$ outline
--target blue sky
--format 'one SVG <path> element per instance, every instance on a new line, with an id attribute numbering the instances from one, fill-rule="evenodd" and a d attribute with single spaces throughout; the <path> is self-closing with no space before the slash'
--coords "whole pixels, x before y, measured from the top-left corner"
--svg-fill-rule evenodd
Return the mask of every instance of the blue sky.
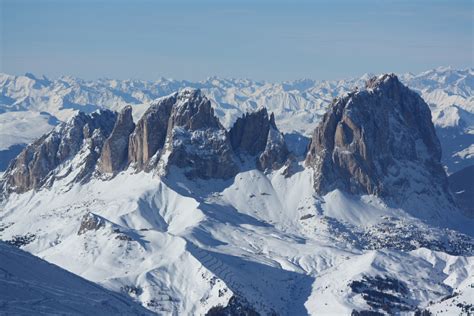
<path id="1" fill-rule="evenodd" d="M 0 71 L 13 74 L 29 72 L 50 76 L 71 75 L 89 79 L 101 77 L 117 78 L 155 79 L 162 77 L 179 79 L 200 80 L 210 76 L 245 78 L 274 81 L 290 80 L 299 78 L 334 79 L 358 76 L 368 72 L 418 72 L 440 66 L 450 65 L 457 68 L 473 67 L 474 1 L 374 1 L 288 1 L 233 1 L 229 0 L 213 1 L 176 1 L 34 0 L 0 0 L 1 18 Z"/>

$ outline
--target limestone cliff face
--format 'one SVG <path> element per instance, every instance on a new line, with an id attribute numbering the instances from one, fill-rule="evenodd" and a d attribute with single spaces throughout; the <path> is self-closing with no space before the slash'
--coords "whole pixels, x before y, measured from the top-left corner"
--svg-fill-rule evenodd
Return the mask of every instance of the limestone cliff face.
<path id="1" fill-rule="evenodd" d="M 168 128 L 168 123 L 173 105 L 177 102 L 177 93 L 161 98 L 151 104 L 148 109 L 137 123 L 134 131 L 130 136 L 128 152 L 128 161 L 139 170 L 148 169 L 152 168 L 153 164 L 151 160 L 153 156 L 159 154 L 164 145 Z"/>
<path id="2" fill-rule="evenodd" d="M 289 151 L 287 147 L 282 133 L 277 129 L 272 115 L 270 122 L 271 122 L 270 127 L 268 132 L 266 145 L 264 151 L 259 155 L 257 165 L 260 170 L 275 170 L 280 168 L 286 163 L 289 158 Z"/>
<path id="3" fill-rule="evenodd" d="M 200 90 L 188 89 L 184 89 L 177 97 L 177 102 L 173 107 L 169 121 L 166 142 L 165 152 L 162 161 L 166 166 L 166 172 L 170 172 L 172 165 L 182 169 L 188 178 L 199 178 L 203 179 L 216 178 L 226 179 L 235 175 L 238 171 L 233 152 L 226 130 L 224 129 L 215 115 L 210 102 L 206 97 L 201 94 Z"/>
<path id="4" fill-rule="evenodd" d="M 247 113 L 243 116 L 237 119 L 229 132 L 230 139 L 233 149 L 238 153 L 246 153 L 253 156 L 259 154 L 264 151 L 266 146 L 271 123 L 267 110 L 264 108 L 255 112 Z"/>
<path id="5" fill-rule="evenodd" d="M 203 129 L 224 129 L 215 115 L 209 99 L 203 95 L 199 89 L 193 89 L 189 88 L 181 91 L 177 96 L 176 104 L 173 107 L 170 120 L 169 130 L 171 130 L 175 127 L 180 127 L 187 130 L 192 131 Z"/>
<path id="6" fill-rule="evenodd" d="M 234 125 L 229 132 L 230 141 L 235 152 L 239 155 L 257 156 L 256 163 L 258 168 L 262 170 L 277 169 L 281 167 L 287 160 L 289 153 L 283 137 L 276 126 L 273 114 L 269 116 L 267 110 L 264 108 L 252 113 L 248 113 L 237 119 Z"/>
<path id="7" fill-rule="evenodd" d="M 276 127 L 273 115 L 269 116 L 265 109 L 246 115 L 238 120 L 229 133 L 225 130 L 215 115 L 210 102 L 198 89 L 185 89 L 181 91 L 159 99 L 153 102 L 135 126 L 132 116 L 132 108 L 128 105 L 119 113 L 108 111 L 95 112 L 91 114 L 79 113 L 66 123 L 62 123 L 54 130 L 24 149 L 12 163 L 0 183 L 4 192 L 23 192 L 49 185 L 60 179 L 66 179 L 67 183 L 84 182 L 96 176 L 104 180 L 114 176 L 121 171 L 130 168 L 138 172 L 145 171 L 168 175 L 175 166 L 191 179 L 229 179 L 240 171 L 239 156 L 246 155 L 255 160 L 255 166 L 262 170 L 278 169 L 287 161 L 288 151 L 283 136 Z"/>
<path id="8" fill-rule="evenodd" d="M 6 191 L 20 193 L 33 189 L 37 189 L 44 185 L 52 183 L 55 179 L 68 177 L 74 170 L 74 181 L 83 181 L 92 175 L 103 145 L 113 128 L 116 117 L 115 112 L 105 111 L 95 112 L 89 115 L 80 112 L 67 122 L 62 124 L 27 147 L 14 159 L 5 173 L 3 180 L 3 186 Z M 73 160 L 75 156 L 81 156 L 81 159 Z M 57 168 L 64 164 L 62 172 Z"/>
<path id="9" fill-rule="evenodd" d="M 119 114 L 114 127 L 110 135 L 107 139 L 104 144 L 98 164 L 99 171 L 104 174 L 115 174 L 125 168 L 128 163 L 128 158 L 129 138 L 135 127 L 132 116 L 132 108 L 128 105 Z"/>
<path id="10" fill-rule="evenodd" d="M 420 96 L 400 83 L 396 75 L 388 74 L 368 80 L 365 91 L 356 91 L 335 101 L 320 123 L 314 131 L 305 164 L 314 168 L 314 185 L 317 192 L 321 194 L 337 189 L 357 194 L 373 194 L 386 197 L 392 197 L 399 200 L 415 195 L 443 195 L 450 201 L 450 196 L 445 173 L 440 162 L 441 148 L 432 123 L 430 110 Z"/>

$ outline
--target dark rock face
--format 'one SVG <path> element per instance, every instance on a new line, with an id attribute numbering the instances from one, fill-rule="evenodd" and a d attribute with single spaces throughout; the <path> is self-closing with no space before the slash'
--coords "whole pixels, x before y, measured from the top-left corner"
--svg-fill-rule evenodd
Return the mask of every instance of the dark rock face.
<path id="1" fill-rule="evenodd" d="M 162 98 L 153 103 L 138 122 L 134 131 L 130 136 L 128 154 L 129 162 L 139 170 L 144 169 L 156 153 L 163 148 L 168 128 L 168 123 L 173 105 L 176 103 L 177 97 L 177 93 L 170 96 Z"/>
<path id="2" fill-rule="evenodd" d="M 98 165 L 99 170 L 101 173 L 114 174 L 123 169 L 127 165 L 128 157 L 129 137 L 135 127 L 132 116 L 132 108 L 127 105 L 118 116 L 111 134 L 107 139 L 104 144 Z"/>
<path id="3" fill-rule="evenodd" d="M 406 199 L 408 194 L 442 196 L 448 200 L 452 200 L 449 193 L 446 175 L 440 162 L 441 148 L 432 123 L 430 110 L 420 96 L 400 83 L 396 75 L 390 74 L 371 79 L 367 83 L 366 90 L 354 92 L 335 101 L 331 108 L 324 116 L 313 135 L 305 163 L 315 169 L 314 184 L 317 192 L 321 194 L 337 189 L 357 194 L 371 194 L 396 197 L 400 200 Z"/>
<path id="4" fill-rule="evenodd" d="M 352 281 L 349 285 L 353 293 L 360 294 L 366 302 L 373 310 L 372 312 L 386 312 L 390 314 L 397 314 L 401 312 L 412 311 L 417 310 L 417 306 L 412 305 L 412 300 L 410 297 L 410 291 L 404 282 L 398 280 L 388 276 L 365 276 L 360 280 Z M 368 311 L 362 311 L 364 312 L 354 315 L 377 315 L 375 314 L 365 313 Z"/>
<path id="5" fill-rule="evenodd" d="M 265 149 L 259 157 L 257 165 L 261 170 L 266 170 L 271 169 L 275 170 L 280 168 L 284 165 L 288 158 L 289 154 L 283 135 L 277 129 L 272 114 L 270 128 L 268 133 L 267 142 Z"/>
<path id="6" fill-rule="evenodd" d="M 246 113 L 243 117 L 239 118 L 229 132 L 230 141 L 235 152 L 240 155 L 244 155 L 257 156 L 257 167 L 262 170 L 271 169 L 279 169 L 286 161 L 289 154 L 283 135 L 279 131 L 276 126 L 273 114 L 269 117 L 267 110 L 265 108 L 252 113 Z"/>
<path id="7" fill-rule="evenodd" d="M 253 156 L 258 154 L 264 151 L 267 143 L 267 140 L 271 122 L 266 109 L 265 108 L 252 113 L 247 113 L 243 116 L 237 119 L 235 123 L 229 131 L 229 136 L 233 149 L 237 152 L 246 153 Z"/>
<path id="8" fill-rule="evenodd" d="M 77 234 L 81 235 L 91 230 L 97 230 L 105 226 L 105 220 L 98 216 L 92 213 L 87 213 L 82 219 L 80 227 Z"/>
<path id="9" fill-rule="evenodd" d="M 3 185 L 7 192 L 15 192 L 19 193 L 38 188 L 45 184 L 53 182 L 57 177 L 55 172 L 58 166 L 72 159 L 75 155 L 79 154 L 83 157 L 79 163 L 70 167 L 58 177 L 62 178 L 71 173 L 72 169 L 79 169 L 75 177 L 74 181 L 85 181 L 92 174 L 104 142 L 111 132 L 116 118 L 115 112 L 105 111 L 95 112 L 89 115 L 80 112 L 67 122 L 62 124 L 27 147 L 12 161 L 3 178 Z"/>
<path id="10" fill-rule="evenodd" d="M 219 178 L 226 179 L 232 177 L 237 173 L 238 169 L 234 159 L 233 151 L 226 132 L 215 116 L 209 100 L 200 94 L 202 93 L 198 90 L 187 89 L 182 91 L 178 96 L 177 101 L 172 110 L 169 122 L 164 156 L 162 160 L 165 165 L 168 173 L 171 166 L 176 166 L 183 169 L 186 176 L 191 179 L 196 178 L 206 179 L 211 178 Z"/>
<path id="11" fill-rule="evenodd" d="M 364 310 L 360 311 L 354 310 L 351 312 L 351 316 L 385 316 L 385 314 L 383 313 L 372 311 Z"/>
<path id="12" fill-rule="evenodd" d="M 233 296 L 229 301 L 228 305 L 224 307 L 222 306 L 216 306 L 211 308 L 206 314 L 206 316 L 230 316 L 234 315 L 245 316 L 259 316 L 260 314 L 247 302 L 243 299 L 237 296 Z"/>
<path id="13" fill-rule="evenodd" d="M 210 102 L 206 97 L 202 95 L 201 91 L 197 89 L 183 89 L 177 96 L 176 103 L 172 111 L 170 121 L 170 128 L 179 127 L 191 131 L 203 129 L 221 129 L 223 128 L 219 121 L 215 115 Z"/>
<path id="14" fill-rule="evenodd" d="M 32 242 L 36 239 L 36 235 L 34 234 L 28 233 L 25 235 L 17 235 L 13 236 L 11 240 L 4 241 L 6 242 L 6 243 L 15 247 L 21 248 L 21 247 L 26 245 Z"/>
<path id="15" fill-rule="evenodd" d="M 474 218 L 474 165 L 465 168 L 459 171 L 452 174 L 448 178 L 451 190 L 454 194 L 456 202 L 461 208 L 469 217 Z"/>

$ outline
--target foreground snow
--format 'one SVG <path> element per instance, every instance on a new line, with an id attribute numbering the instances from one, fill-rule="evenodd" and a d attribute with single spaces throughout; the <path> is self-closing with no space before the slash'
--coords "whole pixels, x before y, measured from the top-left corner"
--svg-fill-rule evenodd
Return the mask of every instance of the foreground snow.
<path id="1" fill-rule="evenodd" d="M 85 280 L 58 267 L 7 244 L 0 242 L 0 310 L 2 315 L 34 315 L 42 314 L 67 315 L 90 314 L 111 315 L 124 314 L 147 315 L 151 313 L 125 296 L 106 290 L 95 284 Z"/>
<path id="2" fill-rule="evenodd" d="M 416 237 L 402 238 L 403 227 L 433 235 L 442 231 L 399 209 L 392 209 L 370 196 L 355 200 L 336 190 L 321 199 L 313 196 L 311 171 L 300 167 L 292 177 L 286 177 L 278 171 L 267 175 L 255 170 L 240 173 L 230 181 L 189 181 L 176 170 L 167 178 L 161 178 L 151 173 L 133 173 L 126 171 L 109 181 L 93 180 L 86 185 L 68 184 L 67 178 L 55 183 L 52 188 L 10 197 L 0 212 L 1 239 L 16 243 L 35 255 L 111 290 L 127 294 L 147 308 L 157 313 L 204 314 L 212 307 L 227 304 L 232 296 L 238 297 L 262 314 L 277 311 L 280 315 L 329 314 L 349 314 L 353 310 L 367 310 L 376 302 L 364 298 L 364 292 L 360 284 L 378 282 L 381 288 L 396 281 L 398 288 L 390 293 L 402 303 L 399 308 L 438 308 L 432 302 L 436 302 L 458 290 L 463 293 L 472 285 L 474 261 L 472 250 L 465 248 L 464 253 L 452 245 L 459 240 L 453 235 L 450 246 L 436 245 L 441 251 L 433 251 L 416 244 Z M 383 226 L 389 217 L 404 219 L 400 226 Z M 84 219 L 90 220 L 96 226 L 84 225 Z M 420 244 L 430 246 L 429 242 L 420 237 Z"/>

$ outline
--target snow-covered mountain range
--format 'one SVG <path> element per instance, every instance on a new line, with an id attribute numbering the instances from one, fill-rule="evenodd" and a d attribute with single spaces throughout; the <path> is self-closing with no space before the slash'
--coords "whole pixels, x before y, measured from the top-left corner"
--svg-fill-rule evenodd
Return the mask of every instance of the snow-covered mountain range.
<path id="1" fill-rule="evenodd" d="M 363 87 L 366 80 L 372 76 L 367 74 L 359 78 L 334 81 L 316 81 L 308 79 L 279 83 L 262 82 L 243 79 L 222 79 L 213 77 L 201 82 L 164 79 L 153 81 L 103 79 L 95 81 L 87 81 L 70 77 L 63 77 L 53 80 L 44 77 L 38 78 L 31 74 L 20 76 L 0 74 L 0 170 L 5 169 L 10 159 L 21 150 L 19 144 L 28 144 L 49 130 L 60 121 L 65 121 L 79 110 L 89 113 L 97 109 L 119 110 L 127 105 L 131 105 L 134 111 L 134 117 L 138 118 L 153 100 L 187 87 L 198 88 L 210 99 L 217 115 L 224 126 L 228 129 L 238 117 L 247 112 L 265 107 L 274 115 L 280 129 L 291 139 L 295 141 L 290 144 L 304 149 L 305 140 L 299 135 L 310 136 L 313 129 L 334 98 L 350 91 L 356 87 Z M 474 69 L 458 70 L 442 67 L 418 74 L 400 74 L 399 79 L 412 89 L 418 92 L 430 106 L 434 123 L 443 148 L 443 163 L 451 174 L 474 163 L 474 99 L 473 94 L 474 84 Z"/>
<path id="2" fill-rule="evenodd" d="M 390 74 L 338 82 L 316 82 L 309 80 L 279 84 L 212 78 L 202 84 L 164 80 L 157 83 L 106 80 L 92 83 L 67 78 L 51 81 L 45 78 L 3 76 L 3 109 L 12 122 L 22 113 L 36 113 L 39 122 L 56 125 L 25 148 L 11 162 L 0 180 L 0 239 L 113 291 L 123 293 L 156 314 L 217 315 L 309 315 L 419 314 L 431 312 L 444 315 L 473 312 L 472 297 L 474 293 L 474 220 L 470 208 L 460 201 L 444 169 L 458 170 L 472 158 L 458 155 L 442 156 L 444 130 L 450 138 L 472 134 L 472 70 L 439 69 L 422 74 L 397 76 Z M 467 136 L 455 153 L 469 149 L 473 142 Z M 454 181 L 463 188 L 466 178 L 461 176 Z M 7 281 L 0 282 L 0 289 L 9 288 Z M 11 274 L 13 264 L 1 268 Z"/>

